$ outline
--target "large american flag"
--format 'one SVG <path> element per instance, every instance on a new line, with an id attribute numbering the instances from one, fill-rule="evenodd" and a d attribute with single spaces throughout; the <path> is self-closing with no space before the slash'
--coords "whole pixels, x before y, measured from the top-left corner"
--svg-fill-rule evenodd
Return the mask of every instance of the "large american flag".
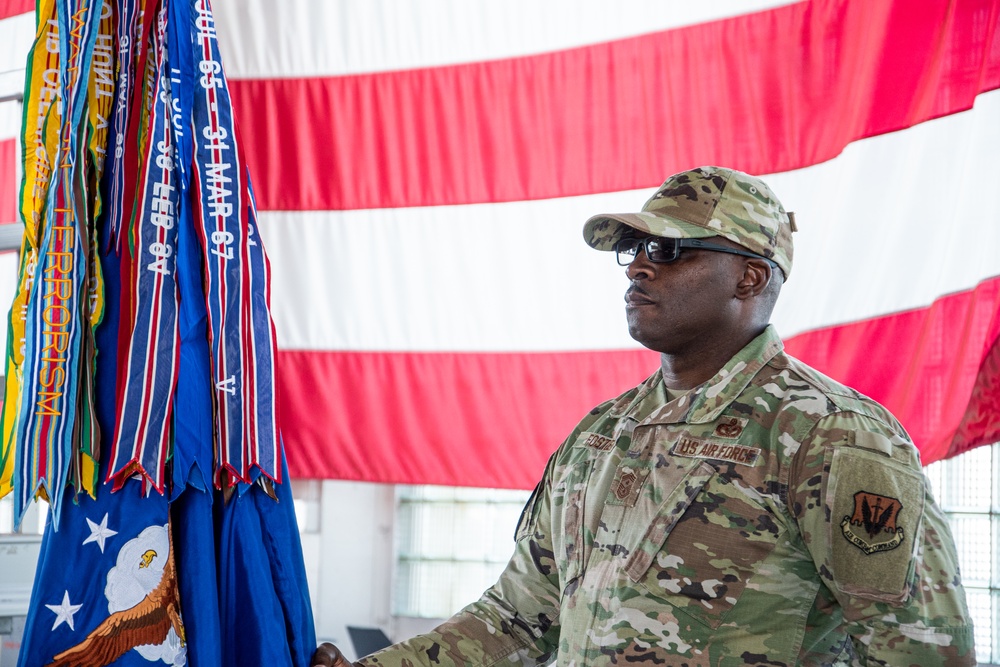
<path id="1" fill-rule="evenodd" d="M 797 218 L 795 265 L 773 318 L 791 353 L 886 404 L 902 420 L 928 463 L 1000 439 L 1000 0 L 892 0 L 736 1 L 701 3 L 550 1 L 217 0 L 218 35 L 255 184 L 261 230 L 273 268 L 271 300 L 279 342 L 279 415 L 292 477 L 529 488 L 540 474 L 547 456 L 591 407 L 641 381 L 659 361 L 629 338 L 624 323 L 624 272 L 609 254 L 594 252 L 582 241 L 581 224 L 593 213 L 634 211 L 671 172 L 714 163 L 762 175 Z M 0 96 L 18 89 L 33 31 L 32 2 L 0 1 Z M 15 219 L 17 104 L 0 103 L 0 222 Z M 1 264 L 0 295 L 12 291 L 15 273 Z"/>

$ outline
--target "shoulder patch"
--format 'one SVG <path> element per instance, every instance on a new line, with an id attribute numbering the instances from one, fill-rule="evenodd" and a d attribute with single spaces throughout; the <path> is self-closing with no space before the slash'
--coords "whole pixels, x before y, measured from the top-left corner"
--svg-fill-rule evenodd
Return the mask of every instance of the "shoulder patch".
<path id="1" fill-rule="evenodd" d="M 826 501 L 829 512 L 830 569 L 836 586 L 845 593 L 862 598 L 897 604 L 905 602 L 909 595 L 909 581 L 914 571 L 916 546 L 921 540 L 925 486 L 922 472 L 884 456 L 877 448 L 835 447 L 832 451 Z"/>
<path id="2" fill-rule="evenodd" d="M 850 517 L 845 515 L 841 522 L 841 531 L 848 541 L 868 555 L 873 553 L 892 550 L 900 546 L 905 536 L 904 528 L 896 525 L 902 505 L 898 499 L 858 490 L 854 495 L 854 511 Z"/>

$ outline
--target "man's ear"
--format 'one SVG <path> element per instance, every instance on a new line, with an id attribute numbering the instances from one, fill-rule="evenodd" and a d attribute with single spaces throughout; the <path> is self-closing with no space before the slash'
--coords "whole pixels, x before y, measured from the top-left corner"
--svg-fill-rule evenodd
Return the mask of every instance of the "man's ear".
<path id="1" fill-rule="evenodd" d="M 753 298 L 761 294 L 767 287 L 772 277 L 772 266 L 764 260 L 749 259 L 745 261 L 744 270 L 736 287 L 735 295 L 737 299 L 745 300 Z"/>

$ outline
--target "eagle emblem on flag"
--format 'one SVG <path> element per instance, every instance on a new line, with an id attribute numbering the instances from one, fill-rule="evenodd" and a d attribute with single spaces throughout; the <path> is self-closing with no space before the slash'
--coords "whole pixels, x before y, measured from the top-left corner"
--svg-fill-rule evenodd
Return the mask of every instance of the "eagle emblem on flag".
<path id="1" fill-rule="evenodd" d="M 110 615 L 78 644 L 54 656 L 48 667 L 102 667 L 110 664 L 134 648 L 147 661 L 162 661 L 168 665 L 180 667 L 186 664 L 185 632 L 180 614 L 175 567 L 168 525 L 148 527 L 120 549 L 115 567 L 109 572 L 106 590 Z"/>

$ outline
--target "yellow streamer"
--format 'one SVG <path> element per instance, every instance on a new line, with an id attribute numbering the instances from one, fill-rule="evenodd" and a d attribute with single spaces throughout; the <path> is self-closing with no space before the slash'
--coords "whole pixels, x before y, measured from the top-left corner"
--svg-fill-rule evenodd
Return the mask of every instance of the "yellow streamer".
<path id="1" fill-rule="evenodd" d="M 16 426 L 20 403 L 21 376 L 25 350 L 26 308 L 33 287 L 37 254 L 49 185 L 53 174 L 53 162 L 57 153 L 61 120 L 61 102 L 59 80 L 59 42 L 55 0 L 39 0 L 36 4 L 36 36 L 28 57 L 27 87 L 24 106 L 22 144 L 23 177 L 20 195 L 20 214 L 25 230 L 21 248 L 21 262 L 17 293 L 12 304 L 9 319 L 3 410 L 0 426 L 0 498 L 12 491 L 15 456 Z"/>

